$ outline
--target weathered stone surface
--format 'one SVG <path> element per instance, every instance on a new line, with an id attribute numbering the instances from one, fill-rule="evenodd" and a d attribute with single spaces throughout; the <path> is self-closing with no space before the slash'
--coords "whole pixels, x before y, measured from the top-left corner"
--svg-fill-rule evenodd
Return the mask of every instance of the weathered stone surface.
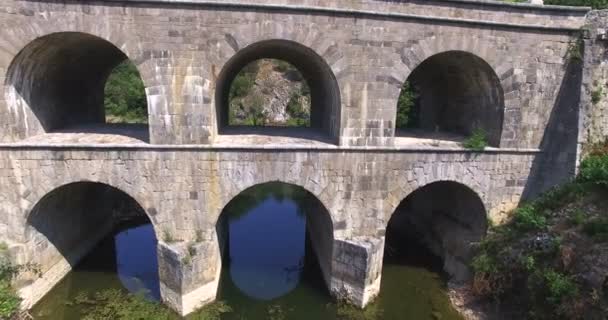
<path id="1" fill-rule="evenodd" d="M 101 214 L 86 215 L 83 209 L 99 192 L 82 193 L 80 205 L 69 206 L 64 186 L 80 182 L 109 186 L 133 198 L 148 215 L 157 234 L 162 297 L 168 305 L 184 315 L 215 298 L 224 245 L 220 215 L 226 204 L 243 190 L 265 182 L 278 181 L 301 186 L 317 197 L 329 215 L 309 220 L 314 250 L 319 258 L 325 281 L 332 292 L 363 306 L 379 293 L 385 231 L 390 217 L 403 199 L 419 188 L 438 181 L 452 181 L 468 187 L 482 201 L 486 218 L 501 223 L 522 199 L 573 176 L 577 159 L 577 142 L 607 134 L 602 108 L 591 107 L 590 93 L 596 81 L 603 81 L 603 42 L 592 34 L 587 40 L 583 65 L 572 64 L 567 54 L 577 30 L 584 24 L 587 10 L 482 1 L 450 1 L 404 2 L 372 0 L 300 0 L 200 1 L 5 1 L 0 4 L 0 142 L 0 204 L 0 241 L 7 242 L 15 261 L 41 264 L 44 277 L 19 284 L 28 306 L 55 284 L 101 235 L 90 233 L 108 220 Z M 439 53 L 462 51 L 483 61 L 491 77 L 477 88 L 491 87 L 497 99 L 484 99 L 502 118 L 490 129 L 495 147 L 480 153 L 463 150 L 457 142 L 395 144 L 395 115 L 400 86 L 421 63 Z M 321 107 L 320 130 L 297 137 L 246 136 L 220 134 L 221 105 L 218 100 L 223 71 L 232 68 L 233 57 L 257 44 L 247 57 L 268 52 L 267 43 L 277 44 L 270 58 L 283 58 L 308 70 L 309 76 L 323 84 L 312 104 L 313 113 Z M 70 125 L 99 125 L 102 82 L 114 63 L 125 56 L 136 62 L 146 87 L 149 111 L 149 144 L 140 136 L 111 138 L 112 132 L 88 134 Z M 459 274 L 468 253 L 467 245 L 451 241 L 459 235 L 440 220 L 437 226 L 447 234 L 446 267 Z M 606 13 L 591 13 L 589 23 L 604 25 Z M 32 211 L 40 215 L 33 224 Z M 172 242 L 162 237 L 170 233 Z"/>

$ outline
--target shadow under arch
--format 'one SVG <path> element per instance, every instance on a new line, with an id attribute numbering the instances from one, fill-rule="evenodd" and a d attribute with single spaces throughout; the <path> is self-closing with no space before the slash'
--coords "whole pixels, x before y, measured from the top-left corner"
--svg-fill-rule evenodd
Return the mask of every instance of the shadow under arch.
<path id="1" fill-rule="evenodd" d="M 150 140 L 147 126 L 131 126 L 131 131 L 118 124 L 106 124 L 104 101 L 104 90 L 107 79 L 116 66 L 130 58 L 124 52 L 109 41 L 97 36 L 81 32 L 67 31 L 48 34 L 35 39 L 24 46 L 11 62 L 8 68 L 5 85 L 8 89 L 6 100 L 13 112 L 18 113 L 17 124 L 24 131 L 23 138 L 45 133 L 54 132 L 113 133 L 131 136 L 146 141 Z"/>
<path id="2" fill-rule="evenodd" d="M 481 240 L 485 235 L 488 227 L 487 214 L 483 201 L 476 192 L 467 186 L 458 182 L 450 181 L 436 181 L 421 187 L 412 192 L 401 202 L 392 215 L 387 226 L 385 251 L 387 256 L 397 256 L 403 253 L 404 246 L 411 242 L 417 242 L 431 251 L 434 255 L 442 260 L 443 270 L 453 281 L 466 281 L 470 276 L 469 265 L 474 253 L 473 245 Z"/>
<path id="3" fill-rule="evenodd" d="M 256 299 L 267 300 L 281 296 L 293 290 L 298 282 L 287 283 L 293 275 L 306 277 L 304 269 L 311 263 L 319 264 L 313 268 L 320 268 L 326 288 L 329 292 L 331 281 L 334 236 L 332 219 L 329 212 L 317 197 L 302 187 L 285 182 L 273 181 L 254 185 L 244 190 L 237 195 L 224 207 L 215 225 L 223 263 L 229 266 L 232 281 L 243 293 Z M 264 276 L 265 272 L 273 275 L 263 278 L 269 284 L 265 291 L 261 291 L 251 284 L 256 276 Z M 247 282 L 240 275 L 257 269 L 257 274 Z M 285 275 L 285 284 L 273 287 L 272 282 L 282 276 Z M 310 259 L 309 254 L 314 254 L 316 261 Z M 233 260 L 237 260 L 237 266 L 233 267 Z M 275 270 L 276 265 L 285 268 Z M 282 266 L 286 262 L 290 262 L 288 266 Z"/>
<path id="4" fill-rule="evenodd" d="M 276 135 L 297 136 L 301 135 L 305 137 L 318 136 L 325 138 L 337 143 L 339 137 L 341 113 L 340 89 L 334 74 L 330 67 L 323 58 L 312 49 L 291 40 L 272 39 L 253 43 L 237 51 L 225 64 L 216 80 L 216 91 L 215 95 L 217 126 L 219 134 L 257 133 L 265 135 Z M 248 64 L 258 59 L 273 59 L 282 60 L 291 64 L 300 72 L 309 86 L 311 99 L 310 122 L 310 128 L 277 128 L 267 127 L 249 128 L 229 126 L 228 118 L 229 112 L 229 96 L 231 84 L 239 72 Z M 317 135 L 306 135 L 308 131 Z"/>
<path id="5" fill-rule="evenodd" d="M 501 140 L 505 105 L 504 90 L 497 74 L 488 62 L 473 53 L 453 50 L 441 52 L 428 57 L 412 70 L 406 81 L 410 88 L 414 93 L 413 105 L 407 123 L 400 128 L 399 117 L 397 121 L 397 135 L 415 135 L 416 131 L 422 134 L 427 133 L 446 133 L 464 136 L 468 136 L 474 133 L 477 128 L 485 132 L 489 144 L 494 147 L 499 147 Z M 408 129 L 414 129 L 413 133 L 407 134 Z"/>
<path id="6" fill-rule="evenodd" d="M 93 249 L 99 242 L 118 228 L 122 226 L 126 227 L 151 223 L 152 219 L 138 202 L 124 191 L 104 183 L 87 181 L 80 181 L 66 184 L 58 187 L 49 192 L 39 200 L 28 214 L 25 233 L 27 243 L 31 245 L 30 252 L 30 262 L 40 268 L 41 277 L 31 277 L 30 281 L 33 294 L 30 298 L 35 302 L 45 294 L 55 285 Z M 87 271 L 107 271 L 107 265 L 120 265 L 119 261 L 104 261 L 99 266 L 87 264 Z M 118 273 L 119 278 L 128 289 L 133 289 L 125 281 L 124 275 Z M 115 255 L 103 255 L 114 259 L 121 260 L 117 251 Z M 151 292 L 152 296 L 158 296 L 157 292 Z M 156 242 L 156 234 L 153 230 L 154 237 Z M 120 271 L 131 272 L 125 269 Z M 46 278 L 45 274 L 51 275 Z"/>

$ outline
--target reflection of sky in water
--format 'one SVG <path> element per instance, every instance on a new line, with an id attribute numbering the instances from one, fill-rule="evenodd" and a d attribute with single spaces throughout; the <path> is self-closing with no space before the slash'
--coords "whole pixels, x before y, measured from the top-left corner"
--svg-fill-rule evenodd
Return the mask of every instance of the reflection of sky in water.
<path id="1" fill-rule="evenodd" d="M 147 224 L 120 232 L 114 237 L 116 250 L 117 272 L 120 280 L 126 289 L 132 292 L 140 292 L 145 291 L 147 297 L 156 300 L 160 300 L 160 294 L 158 270 L 156 243 L 157 243 L 152 225 Z"/>
<path id="2" fill-rule="evenodd" d="M 270 300 L 281 296 L 291 291 L 298 285 L 304 260 L 305 240 L 305 219 L 303 215 L 299 214 L 297 204 L 290 200 L 278 201 L 273 198 L 267 198 L 247 213 L 237 219 L 231 219 L 229 229 L 230 274 L 235 285 L 247 295 L 260 300 Z"/>

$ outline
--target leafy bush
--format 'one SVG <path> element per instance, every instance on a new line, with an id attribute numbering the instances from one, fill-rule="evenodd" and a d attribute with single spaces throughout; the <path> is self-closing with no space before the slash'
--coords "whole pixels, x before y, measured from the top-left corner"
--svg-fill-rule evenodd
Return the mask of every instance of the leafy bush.
<path id="1" fill-rule="evenodd" d="M 531 204 L 525 204 L 515 210 L 514 221 L 516 228 L 523 231 L 536 230 L 542 229 L 546 227 L 547 223 L 546 217 L 542 213 L 535 205 Z"/>
<path id="2" fill-rule="evenodd" d="M 147 123 L 147 102 L 144 85 L 138 72 L 136 66 L 127 60 L 119 65 L 113 70 L 108 79 L 105 86 L 105 92 L 104 103 L 106 110 L 106 117 L 108 122 Z"/>
<path id="3" fill-rule="evenodd" d="M 583 160 L 580 165 L 579 180 L 583 182 L 588 182 L 604 186 L 608 186 L 608 154 L 601 155 L 597 154 L 592 154 Z"/>
<path id="4" fill-rule="evenodd" d="M 19 270 L 19 268 L 13 265 L 6 254 L 7 246 L 5 243 L 0 243 L 0 319 L 10 319 L 19 309 L 21 300 L 11 286 L 11 281 L 13 277 Z"/>
<path id="5" fill-rule="evenodd" d="M 415 125 L 415 117 L 414 113 L 415 99 L 417 98 L 417 94 L 411 86 L 409 82 L 405 81 L 403 85 L 401 91 L 398 101 L 397 109 L 396 126 L 399 129 L 404 129 L 412 127 Z"/>
<path id="6" fill-rule="evenodd" d="M 555 305 L 559 305 L 566 298 L 572 297 L 578 295 L 578 287 L 571 277 L 564 274 L 558 272 L 554 270 L 549 269 L 545 270 L 544 277 L 545 283 L 549 293 L 547 297 L 547 301 Z"/>
<path id="7" fill-rule="evenodd" d="M 483 151 L 486 147 L 488 144 L 486 134 L 484 130 L 482 129 L 475 129 L 470 137 L 469 137 L 462 143 L 465 148 L 477 151 Z"/>

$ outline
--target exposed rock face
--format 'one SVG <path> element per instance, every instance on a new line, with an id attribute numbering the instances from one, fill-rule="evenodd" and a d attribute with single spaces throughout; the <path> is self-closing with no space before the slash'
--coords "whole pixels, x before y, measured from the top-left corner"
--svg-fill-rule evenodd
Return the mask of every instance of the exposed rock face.
<path id="1" fill-rule="evenodd" d="M 255 81 L 251 89 L 245 96 L 233 99 L 231 102 L 231 108 L 235 108 L 235 120 L 239 123 L 246 124 L 246 120 L 254 111 L 257 106 L 261 106 L 262 112 L 264 116 L 266 124 L 282 126 L 288 124 L 288 120 L 294 116 L 287 111 L 290 100 L 295 99 L 301 106 L 305 114 L 310 115 L 310 96 L 306 87 L 307 85 L 300 72 L 291 66 L 287 66 L 284 64 L 279 64 L 277 60 L 265 59 L 257 61 L 259 68 L 255 77 Z"/>

